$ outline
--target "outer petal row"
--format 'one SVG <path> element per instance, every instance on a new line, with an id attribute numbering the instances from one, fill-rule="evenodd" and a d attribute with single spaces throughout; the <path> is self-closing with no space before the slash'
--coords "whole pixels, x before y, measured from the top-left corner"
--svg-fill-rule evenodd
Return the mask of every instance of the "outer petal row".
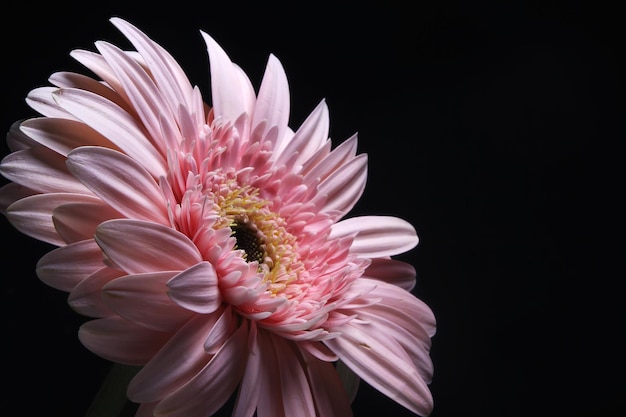
<path id="1" fill-rule="evenodd" d="M 57 246 L 62 246 L 68 243 L 58 231 L 54 221 L 53 214 L 57 209 L 66 205 L 75 203 L 82 204 L 82 203 L 89 204 L 94 203 L 94 198 L 88 195 L 65 193 L 50 193 L 48 194 L 37 194 L 23 198 L 10 205 L 7 209 L 7 217 L 13 226 L 23 233 L 36 239 Z"/>
<path id="2" fill-rule="evenodd" d="M 245 320 L 241 325 L 225 342 L 221 348 L 211 359 L 201 371 L 179 389 L 170 394 L 158 404 L 155 410 L 156 415 L 166 417 L 183 417 L 203 415 L 209 416 L 215 413 L 224 405 L 239 383 L 245 368 L 247 349 L 247 342 L 248 324 Z"/>
<path id="3" fill-rule="evenodd" d="M 111 21 L 132 43 L 145 60 L 155 81 L 167 102 L 171 111 L 175 114 L 178 110 L 179 105 L 183 105 L 189 109 L 193 109 L 193 88 L 183 70 L 167 51 L 147 37 L 146 35 L 131 24 L 119 18 L 112 18 Z"/>
<path id="4" fill-rule="evenodd" d="M 50 150 L 43 147 L 37 147 L 13 152 L 4 158 L 0 166 L 0 174 L 14 182 L 33 189 L 43 193 L 49 193 L 62 192 L 84 194 L 91 194 L 88 189 L 69 173 L 65 164 L 66 158 Z"/>
<path id="5" fill-rule="evenodd" d="M 115 145 L 103 136 L 85 124 L 77 121 L 57 118 L 40 117 L 24 121 L 20 126 L 21 131 L 40 144 L 58 153 L 63 156 L 67 156 L 70 151 L 80 146 L 102 146 L 114 149 L 118 149 Z"/>
<path id="6" fill-rule="evenodd" d="M 110 361 L 128 365 L 145 365 L 161 348 L 172 336 L 170 333 L 161 332 L 146 328 L 138 325 L 118 316 L 89 321 L 81 326 L 78 333 L 79 339 L 83 345 L 97 355 Z"/>
<path id="7" fill-rule="evenodd" d="M 199 315 L 193 318 L 173 336 L 171 340 L 157 353 L 135 377 L 130 384 L 128 390 L 128 396 L 132 401 L 141 402 L 152 402 L 160 400 L 169 393 L 178 389 L 205 366 L 211 358 L 203 349 L 203 344 L 208 334 L 215 324 L 220 315 L 214 314 L 209 316 Z"/>
<path id="8" fill-rule="evenodd" d="M 429 415 L 433 406 L 432 396 L 426 383 L 408 357 L 395 340 L 377 334 L 367 329 L 366 325 L 351 322 L 341 328 L 342 336 L 324 341 L 343 361 L 365 381 L 395 401 L 412 411 L 423 416 Z M 385 337 L 384 341 L 378 337 Z"/>
<path id="9" fill-rule="evenodd" d="M 71 89 L 59 89 L 52 93 L 57 104 L 94 129 L 114 143 L 128 155 L 139 162 L 156 178 L 165 173 L 165 160 L 146 136 L 136 119 L 114 103 L 86 90 Z"/>
<path id="10" fill-rule="evenodd" d="M 101 147 L 81 147 L 71 152 L 68 157 L 67 164 L 69 170 L 91 190 L 118 211 L 127 217 L 148 220 L 163 224 L 169 224 L 169 219 L 164 198 L 158 185 L 152 176 L 137 162 L 120 152 Z"/>

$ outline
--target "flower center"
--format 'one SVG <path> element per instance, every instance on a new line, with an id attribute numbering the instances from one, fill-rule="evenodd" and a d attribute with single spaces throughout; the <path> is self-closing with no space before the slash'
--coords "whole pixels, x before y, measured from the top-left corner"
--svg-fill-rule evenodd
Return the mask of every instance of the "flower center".
<path id="1" fill-rule="evenodd" d="M 242 250 L 242 256 L 245 261 L 258 263 L 258 271 L 263 274 L 264 280 L 269 284 L 268 289 L 273 295 L 281 292 L 305 270 L 297 249 L 297 240 L 295 236 L 289 233 L 286 220 L 278 214 L 271 210 L 271 202 L 263 199 L 259 195 L 259 190 L 249 186 L 241 186 L 233 179 L 218 184 L 214 183 L 211 192 L 215 205 L 215 209 L 222 219 L 215 224 L 215 228 L 229 227 L 236 242 L 235 250 Z"/>
<path id="2" fill-rule="evenodd" d="M 236 248 L 244 251 L 244 259 L 248 262 L 258 262 L 259 264 L 263 263 L 264 259 L 267 255 L 265 251 L 265 246 L 257 229 L 253 223 L 247 223 L 243 220 L 236 220 L 230 227 L 237 243 Z"/>

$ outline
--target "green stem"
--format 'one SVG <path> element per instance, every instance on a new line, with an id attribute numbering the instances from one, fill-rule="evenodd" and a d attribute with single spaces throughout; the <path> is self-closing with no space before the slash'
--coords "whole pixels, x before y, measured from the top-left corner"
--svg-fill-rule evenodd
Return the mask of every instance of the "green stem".
<path id="1" fill-rule="evenodd" d="M 141 367 L 130 366 L 118 364 L 113 364 L 109 372 L 86 413 L 85 417 L 111 417 L 120 416 L 128 401 L 126 391 L 129 383 Z"/>

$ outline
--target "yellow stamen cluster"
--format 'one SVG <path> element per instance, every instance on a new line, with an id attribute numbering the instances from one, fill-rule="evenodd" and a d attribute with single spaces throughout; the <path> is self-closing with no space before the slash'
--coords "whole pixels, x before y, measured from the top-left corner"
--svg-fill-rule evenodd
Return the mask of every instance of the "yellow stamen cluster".
<path id="1" fill-rule="evenodd" d="M 258 262 L 258 270 L 264 274 L 265 279 L 269 284 L 269 289 L 273 294 L 277 294 L 286 288 L 289 283 L 293 282 L 304 269 L 303 265 L 298 256 L 296 237 L 288 232 L 286 222 L 281 216 L 271 210 L 271 202 L 263 199 L 259 195 L 259 190 L 250 186 L 239 186 L 235 180 L 228 180 L 212 191 L 215 211 L 220 215 L 221 220 L 213 226 L 217 228 L 230 227 L 237 242 L 235 249 L 243 250 L 242 257 L 248 262 Z"/>

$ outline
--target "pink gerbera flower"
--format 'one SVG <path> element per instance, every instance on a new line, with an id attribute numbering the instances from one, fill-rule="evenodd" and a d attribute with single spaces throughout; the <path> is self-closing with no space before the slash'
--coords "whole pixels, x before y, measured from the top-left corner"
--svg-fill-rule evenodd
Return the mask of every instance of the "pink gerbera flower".
<path id="1" fill-rule="evenodd" d="M 233 416 L 348 416 L 354 393 L 344 388 L 337 370 L 337 363 L 417 415 L 429 415 L 433 405 L 428 385 L 433 373 L 429 350 L 436 323 L 430 308 L 410 293 L 416 280 L 413 266 L 391 258 L 418 245 L 415 227 L 394 216 L 345 217 L 363 193 L 367 176 L 367 155 L 357 153 L 356 134 L 334 148 L 330 147 L 328 107 L 323 100 L 296 130 L 289 129 L 289 89 L 283 66 L 271 55 L 257 93 L 245 74 L 207 33 L 202 33 L 209 52 L 212 98 L 209 106 L 169 53 L 128 22 L 114 17 L 113 22 L 137 50 L 128 52 L 106 42 L 96 42 L 97 53 L 78 49 L 70 54 L 95 74 L 95 78 L 65 71 L 51 75 L 49 86 L 34 89 L 27 97 L 28 104 L 42 116 L 14 124 L 6 139 L 12 152 L 2 160 L 0 171 L 10 182 L 0 190 L 1 210 L 19 231 L 57 247 L 40 259 L 36 270 L 42 282 L 69 293 L 69 305 L 79 313 L 94 318 L 80 327 L 79 340 L 94 353 L 116 363 L 142 366 L 126 390 L 130 400 L 139 404 L 138 415 L 195 417 L 215 414 L 236 391 Z"/>

